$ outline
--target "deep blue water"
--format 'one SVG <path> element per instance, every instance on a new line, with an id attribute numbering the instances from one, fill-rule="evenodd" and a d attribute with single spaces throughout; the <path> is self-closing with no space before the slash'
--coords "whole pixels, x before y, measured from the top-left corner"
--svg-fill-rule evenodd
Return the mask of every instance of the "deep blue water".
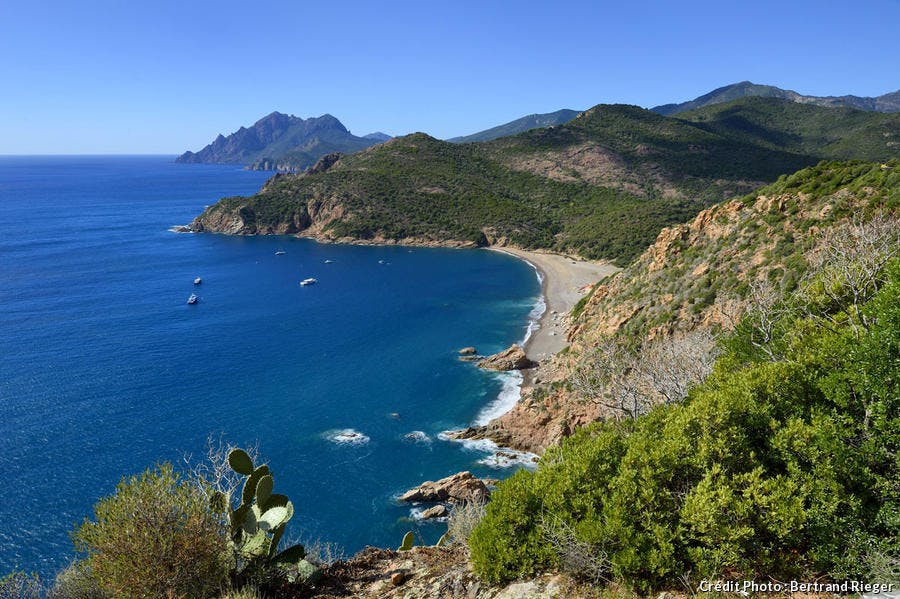
<path id="1" fill-rule="evenodd" d="M 470 424 L 500 392 L 504 380 L 456 360 L 457 348 L 473 344 L 487 354 L 522 338 L 540 289 L 531 267 L 507 256 L 486 251 L 324 245 L 286 237 L 251 238 L 171 233 L 167 228 L 184 223 L 222 196 L 253 193 L 268 175 L 228 166 L 176 165 L 167 157 L 97 157 L 0 157 L 0 477 L 5 491 L 0 506 L 0 575 L 15 568 L 52 575 L 73 557 L 68 532 L 88 515 L 97 499 L 111 493 L 119 479 L 166 460 L 181 464 L 185 454 L 201 454 L 211 433 L 238 444 L 256 444 L 275 473 L 276 490 L 291 496 L 297 509 L 288 536 L 335 542 L 351 553 L 367 545 L 395 546 L 406 531 L 418 528 L 427 539 L 437 538 L 445 525 L 416 523 L 394 497 L 410 486 L 464 469 L 491 476 L 504 476 L 480 463 L 484 453 L 436 438 L 441 431 Z M 364 444 L 337 444 L 328 436 L 341 429 L 355 429 L 370 439 Z M 403 435 L 416 430 L 427 433 L 430 443 L 410 443 Z M 301 288 L 299 279 L 316 277 L 320 283 Z M 195 290 L 202 300 L 193 307 L 185 302 Z"/>

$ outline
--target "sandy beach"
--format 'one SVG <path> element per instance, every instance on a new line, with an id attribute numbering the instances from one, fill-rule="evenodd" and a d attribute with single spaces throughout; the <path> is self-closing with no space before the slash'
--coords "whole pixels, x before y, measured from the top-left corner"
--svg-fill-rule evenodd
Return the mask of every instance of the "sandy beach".
<path id="1" fill-rule="evenodd" d="M 539 320 L 539 327 L 531 336 L 525 346 L 526 353 L 532 360 L 541 361 L 545 360 L 566 347 L 566 317 L 574 306 L 586 292 L 584 288 L 621 269 L 607 262 L 591 262 L 556 254 L 507 248 L 491 248 L 491 250 L 506 253 L 527 261 L 542 274 L 542 292 L 547 307 Z"/>

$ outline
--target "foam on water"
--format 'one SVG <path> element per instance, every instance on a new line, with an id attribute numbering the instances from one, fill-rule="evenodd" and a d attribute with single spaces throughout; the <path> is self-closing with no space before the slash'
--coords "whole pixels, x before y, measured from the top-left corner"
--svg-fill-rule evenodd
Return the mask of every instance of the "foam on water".
<path id="1" fill-rule="evenodd" d="M 538 298 L 528 317 L 529 319 L 525 335 L 521 343 L 524 346 L 530 338 L 534 332 L 540 328 L 540 319 L 547 309 L 545 299 L 542 293 Z M 541 271 L 533 264 L 525 259 L 525 261 L 534 269 L 540 288 L 543 289 L 543 283 L 544 277 Z"/>
<path id="2" fill-rule="evenodd" d="M 324 433 L 325 438 L 334 443 L 341 445 L 364 445 L 370 441 L 370 437 L 351 428 L 328 431 Z"/>
<path id="3" fill-rule="evenodd" d="M 452 439 L 445 432 L 441 434 L 441 438 L 458 442 L 467 451 L 475 453 L 486 454 L 476 462 L 492 469 L 504 469 L 522 467 L 532 469 L 536 467 L 538 456 L 533 453 L 500 447 L 494 441 L 487 439 L 464 439 L 460 440 Z"/>
<path id="4" fill-rule="evenodd" d="M 483 408 L 472 423 L 476 426 L 482 426 L 497 418 L 508 412 L 517 403 L 520 398 L 521 392 L 522 374 L 516 371 L 499 373 L 490 373 L 502 382 L 502 388 L 496 399 Z"/>

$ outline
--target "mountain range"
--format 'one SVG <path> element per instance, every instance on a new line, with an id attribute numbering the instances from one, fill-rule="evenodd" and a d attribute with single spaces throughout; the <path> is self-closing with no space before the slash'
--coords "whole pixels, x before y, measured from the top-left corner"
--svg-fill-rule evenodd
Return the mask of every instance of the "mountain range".
<path id="1" fill-rule="evenodd" d="M 778 98 L 798 103 L 827 107 L 840 107 L 879 112 L 900 112 L 900 90 L 875 97 L 861 97 L 852 95 L 836 96 L 810 96 L 772 86 L 755 84 L 748 81 L 741 82 L 721 87 L 687 102 L 661 105 L 650 109 L 660 114 L 671 115 L 710 105 L 727 102 L 746 97 L 765 97 Z"/>
<path id="2" fill-rule="evenodd" d="M 352 135 L 338 119 L 328 114 L 305 119 L 273 111 L 249 127 L 243 127 L 226 137 L 220 134 L 213 142 L 197 152 L 187 151 L 175 160 L 181 163 L 209 163 L 242 164 L 256 170 L 275 170 L 285 172 L 299 172 L 311 167 L 319 158 L 332 153 L 353 153 L 393 138 L 379 131 L 359 137 Z M 876 97 L 860 97 L 851 95 L 820 97 L 803 95 L 793 91 L 745 81 L 719 88 L 688 102 L 662 105 L 652 108 L 653 112 L 668 116 L 748 97 L 778 98 L 796 103 L 826 107 L 851 108 L 875 112 L 900 112 L 900 90 Z M 518 134 L 534 129 L 563 125 L 581 114 L 578 110 L 562 109 L 555 112 L 529 115 L 473 134 L 450 138 L 448 142 L 457 144 L 489 141 Z"/>
<path id="3" fill-rule="evenodd" d="M 806 105 L 774 98 L 749 97 L 668 117 L 633 105 L 598 105 L 580 114 L 569 123 L 484 142 L 454 144 L 419 133 L 400 137 L 348 156 L 333 155 L 305 174 L 275 176 L 253 197 L 225 198 L 194 219 L 191 229 L 242 234 L 299 234 L 324 240 L 482 246 L 501 245 L 552 250 L 594 259 L 607 258 L 625 264 L 650 244 L 662 227 L 686 220 L 711 203 L 741 195 L 785 175 L 827 159 L 886 160 L 900 156 L 900 115 Z"/>

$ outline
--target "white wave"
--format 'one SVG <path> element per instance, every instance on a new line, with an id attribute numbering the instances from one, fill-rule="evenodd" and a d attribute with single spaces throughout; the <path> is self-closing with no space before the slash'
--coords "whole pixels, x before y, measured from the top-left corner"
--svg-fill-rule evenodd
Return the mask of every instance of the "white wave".
<path id="1" fill-rule="evenodd" d="M 500 447 L 494 441 L 487 439 L 450 439 L 445 432 L 440 434 L 439 438 L 460 443 L 464 450 L 476 453 L 486 454 L 476 462 L 495 469 L 502 469 L 518 467 L 523 467 L 531 469 L 536 468 L 538 456 L 533 453 Z"/>
<path id="2" fill-rule="evenodd" d="M 537 331 L 540 327 L 540 319 L 546 310 L 546 302 L 544 296 L 540 294 L 533 308 L 530 312 L 528 317 L 529 319 L 524 337 L 520 345 L 525 345 L 535 331 Z"/>
<path id="3" fill-rule="evenodd" d="M 546 310 L 546 301 L 543 292 L 543 286 L 544 276 L 541 270 L 535 264 L 524 258 L 520 258 L 533 268 L 538 281 L 541 292 L 528 316 L 529 320 L 524 338 L 521 343 L 522 346 L 529 340 L 534 331 L 540 328 L 540 319 Z"/>
<path id="4" fill-rule="evenodd" d="M 478 426 L 484 425 L 508 412 L 519 400 L 521 392 L 522 374 L 516 371 L 511 371 L 493 375 L 500 378 L 502 382 L 502 387 L 496 399 L 483 408 L 472 424 Z"/>
<path id="5" fill-rule="evenodd" d="M 370 439 L 368 436 L 353 429 L 342 429 L 329 431 L 324 434 L 326 439 L 336 444 L 359 445 L 368 443 Z"/>
<path id="6" fill-rule="evenodd" d="M 502 449 L 477 461 L 478 463 L 494 469 L 502 469 L 518 467 L 523 467 L 533 469 L 537 467 L 538 456 L 532 453 L 507 449 Z"/>

